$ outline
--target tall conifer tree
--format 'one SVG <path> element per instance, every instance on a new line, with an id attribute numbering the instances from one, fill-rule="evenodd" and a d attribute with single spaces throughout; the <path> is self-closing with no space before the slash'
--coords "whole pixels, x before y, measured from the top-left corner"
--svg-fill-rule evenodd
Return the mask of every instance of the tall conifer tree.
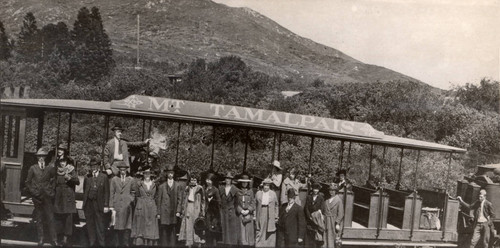
<path id="1" fill-rule="evenodd" d="M 0 20 L 0 60 L 6 60 L 11 57 L 12 44 L 11 43 L 9 40 L 2 22 Z"/>
<path id="2" fill-rule="evenodd" d="M 35 17 L 32 12 L 28 12 L 25 16 L 23 20 L 23 25 L 19 34 L 19 38 L 17 47 L 17 51 L 23 60 L 33 62 L 38 62 L 42 54 L 42 43 Z"/>

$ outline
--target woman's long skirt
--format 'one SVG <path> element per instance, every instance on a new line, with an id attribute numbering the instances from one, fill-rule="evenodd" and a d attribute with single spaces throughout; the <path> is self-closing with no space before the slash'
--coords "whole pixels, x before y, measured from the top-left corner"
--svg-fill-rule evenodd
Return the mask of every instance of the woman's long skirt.
<path id="1" fill-rule="evenodd" d="M 276 231 L 272 232 L 267 232 L 269 219 L 269 214 L 268 207 L 262 207 L 262 211 L 258 217 L 261 224 L 260 229 L 257 234 L 255 247 L 275 247 L 276 243 Z"/>
<path id="2" fill-rule="evenodd" d="M 181 226 L 179 234 L 179 239 L 180 241 L 185 240 L 186 242 L 186 246 L 191 246 L 195 243 L 204 243 L 204 240 L 199 237 L 195 232 L 194 228 L 194 224 L 197 217 L 197 215 L 195 215 L 195 209 L 194 202 L 188 202 L 186 210 L 186 213 L 182 220 Z"/>
<path id="3" fill-rule="evenodd" d="M 240 244 L 246 246 L 254 246 L 255 242 L 255 233 L 254 222 L 253 217 L 249 216 L 246 217 L 251 219 L 251 221 L 244 223 L 243 221 L 244 217 L 240 216 Z"/>

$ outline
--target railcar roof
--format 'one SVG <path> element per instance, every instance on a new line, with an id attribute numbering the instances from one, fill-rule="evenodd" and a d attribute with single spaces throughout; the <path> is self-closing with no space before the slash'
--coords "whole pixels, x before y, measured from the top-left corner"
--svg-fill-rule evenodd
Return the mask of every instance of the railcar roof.
<path id="1" fill-rule="evenodd" d="M 118 115 L 140 117 L 164 119 L 170 119 L 182 121 L 192 121 L 205 123 L 211 125 L 224 125 L 285 132 L 318 137 L 372 144 L 377 145 L 384 145 L 409 149 L 413 149 L 444 152 L 465 153 L 465 149 L 429 142 L 387 135 L 377 131 L 375 132 L 382 134 L 377 137 L 371 137 L 353 134 L 353 135 L 322 130 L 313 130 L 287 125 L 258 123 L 241 120 L 234 120 L 211 118 L 185 114 L 181 114 L 170 112 L 154 112 L 142 111 L 131 109 L 122 109 L 112 108 L 112 103 L 116 101 L 108 102 L 82 100 L 54 99 L 1 99 L 1 105 L 5 107 L 17 107 L 24 108 L 28 110 L 47 110 L 56 111 L 79 112 L 94 114 L 103 114 Z M 352 122 L 361 125 L 366 123 Z M 317 118 L 312 116 L 306 116 L 304 117 Z M 201 105 L 206 103 L 197 103 Z"/>

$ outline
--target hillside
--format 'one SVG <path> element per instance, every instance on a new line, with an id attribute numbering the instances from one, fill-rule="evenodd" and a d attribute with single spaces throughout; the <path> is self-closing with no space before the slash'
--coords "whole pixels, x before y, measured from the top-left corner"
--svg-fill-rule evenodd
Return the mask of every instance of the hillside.
<path id="1" fill-rule="evenodd" d="M 239 55 L 250 67 L 268 74 L 308 81 L 319 78 L 328 83 L 355 82 L 368 82 L 398 80 L 417 80 L 380 66 L 365 64 L 339 51 L 294 34 L 263 15 L 246 8 L 233 8 L 206 0 L 108 0 L 104 1 L 90 0 L 75 1 L 57 0 L 0 0 L 0 15 L 8 33 L 16 38 L 21 26 L 23 16 L 28 12 L 32 11 L 37 19 L 39 28 L 46 24 L 63 21 L 72 27 L 77 11 L 82 7 L 99 6 L 105 27 L 112 40 L 114 50 L 119 54 L 131 57 L 135 56 L 136 42 L 136 14 L 141 15 L 141 60 L 162 61 L 178 64 L 182 62 L 187 63 L 198 57 L 212 60 L 228 55 Z"/>

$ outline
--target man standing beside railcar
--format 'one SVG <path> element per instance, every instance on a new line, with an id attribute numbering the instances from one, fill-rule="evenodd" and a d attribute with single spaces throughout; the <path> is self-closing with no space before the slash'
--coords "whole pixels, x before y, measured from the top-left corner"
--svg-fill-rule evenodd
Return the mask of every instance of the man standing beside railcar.
<path id="1" fill-rule="evenodd" d="M 473 211 L 474 220 L 473 227 L 473 232 L 470 246 L 471 248 L 475 247 L 479 243 L 483 245 L 480 247 L 488 247 L 489 243 L 490 235 L 490 229 L 493 228 L 493 224 L 492 219 L 496 218 L 495 217 L 494 210 L 492 203 L 486 200 L 486 190 L 481 189 L 479 195 L 479 199 L 472 204 L 468 204 L 462 200 L 460 196 L 457 197 L 461 205 L 468 209 Z"/>
<path id="2" fill-rule="evenodd" d="M 106 173 L 109 175 L 113 174 L 118 175 L 119 170 L 114 162 L 122 161 L 126 163 L 127 167 L 130 167 L 129 154 L 128 150 L 128 146 L 141 147 L 147 146 L 150 139 L 146 139 L 146 141 L 142 142 L 127 142 L 122 139 L 122 134 L 124 130 L 121 125 L 122 124 L 117 123 L 111 130 L 113 131 L 114 137 L 108 141 L 106 145 L 104 150 L 105 164 Z"/>
<path id="3" fill-rule="evenodd" d="M 26 181 L 26 185 L 32 197 L 35 209 L 34 214 L 39 240 L 38 245 L 41 246 L 44 242 L 44 225 L 48 226 L 52 245 L 59 245 L 57 242 L 57 235 L 55 227 L 54 210 L 53 202 L 54 202 L 55 191 L 56 169 L 54 166 L 46 164 L 46 159 L 48 152 L 44 148 L 40 148 L 36 154 L 38 161 L 38 163 L 30 167 Z"/>
<path id="4" fill-rule="evenodd" d="M 83 186 L 84 190 L 83 201 L 83 208 L 86 220 L 86 224 L 89 240 L 89 245 L 92 247 L 97 245 L 102 247 L 105 246 L 105 235 L 106 231 L 105 220 L 105 215 L 109 210 L 109 197 L 110 191 L 108 178 L 105 173 L 100 172 L 100 163 L 95 160 L 91 160 L 90 165 L 90 170 L 88 175 L 84 180 Z"/>

